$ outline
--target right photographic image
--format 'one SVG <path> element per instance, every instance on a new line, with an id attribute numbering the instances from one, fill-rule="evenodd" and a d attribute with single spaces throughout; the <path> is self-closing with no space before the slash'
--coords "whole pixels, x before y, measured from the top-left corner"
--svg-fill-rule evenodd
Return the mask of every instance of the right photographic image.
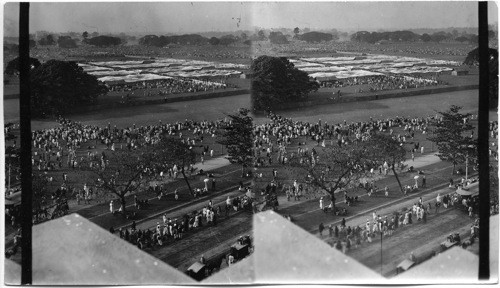
<path id="1" fill-rule="evenodd" d="M 256 283 L 477 283 L 481 255 L 489 255 L 490 281 L 498 282 L 498 117 L 498 20 L 496 3 L 488 2 L 489 79 L 488 84 L 489 111 L 480 109 L 478 2 L 406 2 L 292 3 L 254 3 L 252 17 L 258 38 L 252 41 L 251 85 L 251 100 L 254 117 L 254 186 L 256 210 L 265 212 L 254 216 L 255 253 L 253 257 Z M 481 252 L 481 211 L 489 210 L 489 253 Z M 486 129 L 489 161 L 481 163 L 478 147 L 486 142 L 478 137 L 480 129 Z M 489 125 L 479 126 L 479 116 L 482 112 L 489 115 Z M 489 189 L 480 188 L 480 177 L 489 174 Z M 489 197 L 489 205 L 480 205 L 480 197 Z"/>

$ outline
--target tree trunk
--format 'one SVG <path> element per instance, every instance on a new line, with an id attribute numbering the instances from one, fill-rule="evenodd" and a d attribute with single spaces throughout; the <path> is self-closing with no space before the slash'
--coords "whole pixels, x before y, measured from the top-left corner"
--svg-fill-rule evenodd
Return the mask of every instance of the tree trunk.
<path id="1" fill-rule="evenodd" d="M 120 202 L 122 209 L 122 214 L 125 215 L 126 215 L 126 203 L 125 194 L 120 194 Z"/>
<path id="2" fill-rule="evenodd" d="M 186 183 L 191 194 L 191 195 L 195 195 L 194 194 L 188 180 L 186 174 L 185 176 L 185 172 L 184 167 L 181 171 L 181 172 Z"/>
<path id="3" fill-rule="evenodd" d="M 453 176 L 455 172 L 456 165 L 457 164 L 453 163 L 453 166 L 451 174 Z"/>
<path id="4" fill-rule="evenodd" d="M 244 166 L 243 164 L 241 170 L 242 176 L 240 177 L 245 178 L 244 167 Z"/>
<path id="5" fill-rule="evenodd" d="M 332 213 L 335 217 L 336 205 L 336 199 L 334 195 L 334 191 L 330 191 L 331 198 L 332 204 Z"/>
<path id="6" fill-rule="evenodd" d="M 404 196 L 404 191 L 401 183 L 397 174 L 395 170 L 395 165 L 392 165 L 392 170 L 396 178 L 402 193 Z"/>

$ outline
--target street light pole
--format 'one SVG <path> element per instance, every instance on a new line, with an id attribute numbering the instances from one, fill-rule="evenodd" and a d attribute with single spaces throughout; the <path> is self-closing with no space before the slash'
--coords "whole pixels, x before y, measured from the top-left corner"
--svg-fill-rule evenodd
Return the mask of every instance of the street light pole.
<path id="1" fill-rule="evenodd" d="M 9 168 L 8 173 L 8 190 L 10 194 L 11 180 L 11 163 L 10 163 L 9 163 L 8 170 Z M 9 162 L 10 162 L 10 159 L 9 157 Z"/>
<path id="2" fill-rule="evenodd" d="M 467 182 L 468 176 L 468 152 L 466 155 L 466 164 L 465 179 L 465 183 Z"/>
<path id="3" fill-rule="evenodd" d="M 383 236 L 382 238 L 383 234 L 381 230 L 380 232 L 381 243 L 380 258 L 381 256 L 380 268 L 380 274 L 383 275 L 382 269 L 383 265 L 383 252 L 382 248 L 383 242 Z"/>

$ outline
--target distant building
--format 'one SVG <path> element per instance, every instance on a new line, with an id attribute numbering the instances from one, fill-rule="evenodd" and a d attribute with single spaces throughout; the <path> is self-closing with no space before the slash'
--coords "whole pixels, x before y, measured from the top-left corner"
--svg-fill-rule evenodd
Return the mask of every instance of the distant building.
<path id="1" fill-rule="evenodd" d="M 464 76 L 469 74 L 469 71 L 465 69 L 453 69 L 451 73 L 451 75 L 456 76 Z"/>

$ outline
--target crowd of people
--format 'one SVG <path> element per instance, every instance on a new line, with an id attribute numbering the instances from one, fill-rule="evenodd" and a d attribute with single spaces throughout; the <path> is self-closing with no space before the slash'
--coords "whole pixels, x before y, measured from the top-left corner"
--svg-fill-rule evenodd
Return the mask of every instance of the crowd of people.
<path id="1" fill-rule="evenodd" d="M 321 87 L 338 88 L 360 85 L 368 85 L 369 87 L 364 90 L 361 88 L 356 92 L 369 92 L 389 90 L 401 90 L 413 88 L 418 88 L 431 86 L 446 85 L 446 83 L 433 77 L 423 77 L 399 75 L 379 75 L 375 76 L 371 76 L 355 77 L 330 81 L 321 82 Z"/>
<path id="2" fill-rule="evenodd" d="M 175 241 L 182 239 L 186 233 L 194 232 L 207 226 L 216 226 L 220 219 L 230 217 L 230 215 L 243 210 L 251 211 L 251 199 L 246 196 L 238 196 L 232 198 L 228 196 L 225 202 L 219 205 L 215 205 L 211 200 L 200 210 L 195 210 L 182 216 L 183 217 L 171 219 L 166 213 L 163 214 L 160 221 L 158 221 L 155 227 L 147 229 L 138 229 L 135 220 L 129 228 L 120 228 L 118 231 L 120 238 L 121 238 L 144 250 L 149 248 L 152 249 L 173 243 Z M 115 229 L 111 227 L 109 232 L 116 233 Z"/>
<path id="3" fill-rule="evenodd" d="M 198 122 L 190 120 L 180 121 L 173 123 L 163 123 L 159 121 L 158 125 L 132 126 L 121 128 L 113 127 L 109 124 L 103 127 L 92 125 L 87 125 L 62 118 L 58 118 L 59 127 L 33 131 L 32 136 L 33 141 L 32 156 L 33 169 L 48 181 L 49 186 L 53 187 L 51 201 L 46 205 L 50 205 L 60 197 L 54 194 L 58 191 L 66 192 L 57 194 L 75 198 L 77 206 L 81 203 L 86 204 L 99 200 L 105 193 L 94 183 L 82 183 L 77 186 L 71 185 L 79 177 L 80 169 L 86 169 L 97 163 L 103 167 L 109 164 L 108 153 L 120 149 L 127 150 L 131 152 L 145 145 L 154 145 L 162 134 L 166 134 L 178 137 L 196 151 L 199 159 L 214 157 L 214 151 L 205 139 L 216 137 L 216 132 L 228 119 L 221 119 L 214 121 L 202 121 Z M 144 176 L 149 176 L 159 181 L 176 179 L 179 175 L 182 168 L 175 165 L 152 165 L 144 168 Z M 184 169 L 192 176 L 195 171 L 195 167 L 191 164 Z M 160 190 L 164 191 L 166 187 L 160 186 Z"/>
<path id="4" fill-rule="evenodd" d="M 320 120 L 316 123 L 297 121 L 271 113 L 269 117 L 271 121 L 267 123 L 255 126 L 254 131 L 255 136 L 254 145 L 254 159 L 256 167 L 270 165 L 275 161 L 272 156 L 273 152 L 277 155 L 276 160 L 279 163 L 287 163 L 295 156 L 305 153 L 315 153 L 316 151 L 305 146 L 307 141 L 303 142 L 303 139 L 315 142 L 317 146 L 336 145 L 343 146 L 357 140 L 363 141 L 369 139 L 369 135 L 374 131 L 387 132 L 401 142 L 405 143 L 414 137 L 416 133 L 428 134 L 428 126 L 435 120 L 437 116 L 422 117 L 396 117 L 383 120 L 370 119 L 369 121 L 362 121 L 350 123 L 345 122 L 334 124 L 324 123 Z M 298 147 L 293 150 L 287 148 L 292 144 L 292 140 L 298 141 Z M 394 127 L 403 127 L 404 133 L 394 133 Z M 419 149 L 422 154 L 423 149 Z M 383 166 L 382 169 L 388 169 Z"/>
<path id="5" fill-rule="evenodd" d="M 145 81 L 110 85 L 110 91 L 125 92 L 131 92 L 126 96 L 143 96 L 142 93 L 146 96 L 179 94 L 183 93 L 204 92 L 217 90 L 232 87 L 231 85 L 222 81 L 218 82 L 176 78 L 172 78 L 170 79 L 166 79 L 151 81 Z"/>
<path id="6" fill-rule="evenodd" d="M 254 45 L 255 53 L 257 55 L 289 54 L 291 53 L 299 55 L 308 55 L 308 53 L 335 53 L 340 51 L 344 51 L 362 53 L 371 53 L 396 55 L 400 54 L 407 55 L 428 55 L 465 56 L 476 47 L 472 44 L 450 43 L 442 43 L 431 45 L 417 45 L 413 42 L 396 42 L 386 45 L 379 45 L 362 42 L 352 41 L 334 41 L 319 43 L 307 43 L 303 41 L 294 41 L 284 45 Z"/>
<path id="7" fill-rule="evenodd" d="M 473 227 L 477 230 L 471 230 L 471 238 L 477 237 L 478 219 L 476 215 L 478 208 L 471 208 L 477 200 L 472 197 L 462 198 L 462 202 L 456 192 L 444 195 L 438 194 L 435 201 L 430 200 L 426 204 L 420 196 L 417 201 L 410 207 L 397 211 L 383 217 L 374 210 L 372 219 L 367 219 L 366 225 L 348 226 L 344 217 L 339 226 L 331 224 L 327 226 L 320 222 L 319 231 L 321 237 L 323 237 L 323 231 L 327 230 L 328 236 L 334 240 L 332 247 L 346 252 L 354 247 L 357 248 L 363 243 L 370 243 L 381 234 L 384 236 L 390 236 L 399 228 L 418 223 L 426 224 L 430 214 L 438 215 L 440 208 L 447 209 L 455 208 L 467 211 L 468 214 L 474 221 Z M 496 213 L 498 213 L 498 203 L 496 206 Z"/>

